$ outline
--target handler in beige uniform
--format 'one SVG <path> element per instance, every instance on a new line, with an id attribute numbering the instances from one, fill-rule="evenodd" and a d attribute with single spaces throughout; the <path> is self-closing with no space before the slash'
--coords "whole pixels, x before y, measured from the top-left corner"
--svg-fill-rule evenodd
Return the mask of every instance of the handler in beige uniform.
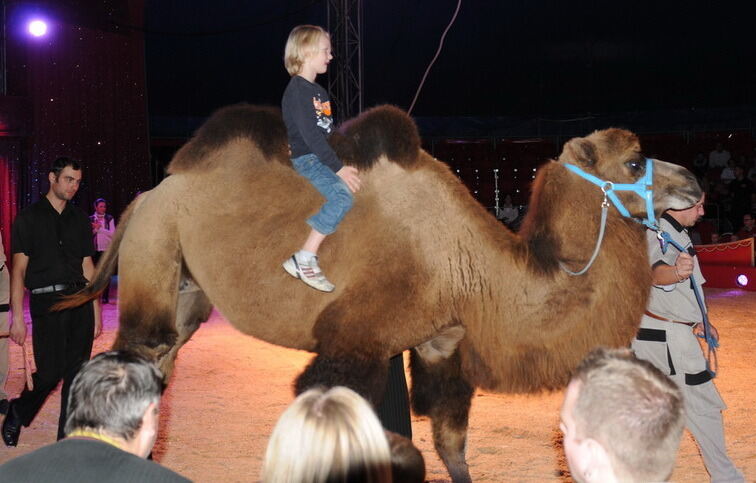
<path id="1" fill-rule="evenodd" d="M 688 252 L 683 254 L 670 245 L 664 254 L 655 232 L 648 230 L 647 238 L 653 281 L 649 303 L 641 322 L 641 327 L 632 345 L 637 357 L 649 361 L 672 379 L 682 390 L 686 408 L 686 424 L 699 446 L 712 482 L 744 482 L 743 476 L 727 455 L 724 434 L 722 412 L 726 407 L 717 390 L 696 336 L 701 329 L 703 318 L 690 279 L 692 274 L 699 285 L 705 283 L 686 228 L 693 226 L 704 215 L 703 198 L 690 209 L 676 211 L 668 210 L 660 221 L 660 228 Z M 702 298 L 704 292 L 699 288 Z"/>

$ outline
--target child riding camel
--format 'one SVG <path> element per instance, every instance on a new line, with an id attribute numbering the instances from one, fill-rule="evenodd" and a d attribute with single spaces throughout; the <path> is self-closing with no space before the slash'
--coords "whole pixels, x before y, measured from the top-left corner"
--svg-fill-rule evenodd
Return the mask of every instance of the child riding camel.
<path id="1" fill-rule="evenodd" d="M 324 275 L 318 264 L 317 252 L 325 237 L 335 231 L 338 225 L 352 206 L 353 194 L 361 187 L 357 168 L 343 165 L 327 140 L 333 129 L 329 95 L 324 88 L 315 82 L 316 75 L 325 73 L 332 57 L 329 34 L 319 26 L 299 25 L 292 30 L 286 43 L 284 60 L 285 66 L 291 77 L 282 97 L 282 112 L 287 131 L 293 167 L 299 174 L 303 176 L 326 198 L 326 202 L 317 213 L 307 220 L 312 229 L 302 247 L 283 263 L 283 268 L 292 276 L 298 278 L 311 287 L 326 292 L 332 292 L 335 287 Z"/>

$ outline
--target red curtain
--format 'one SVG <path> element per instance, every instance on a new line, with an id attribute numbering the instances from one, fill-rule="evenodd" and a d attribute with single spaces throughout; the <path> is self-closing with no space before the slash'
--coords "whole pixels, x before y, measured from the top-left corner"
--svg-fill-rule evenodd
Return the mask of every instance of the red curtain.
<path id="1" fill-rule="evenodd" d="M 18 210 L 17 195 L 18 172 L 22 155 L 23 142 L 22 138 L 0 137 L 0 230 L 7 259 L 10 260 L 11 231 L 12 223 Z"/>

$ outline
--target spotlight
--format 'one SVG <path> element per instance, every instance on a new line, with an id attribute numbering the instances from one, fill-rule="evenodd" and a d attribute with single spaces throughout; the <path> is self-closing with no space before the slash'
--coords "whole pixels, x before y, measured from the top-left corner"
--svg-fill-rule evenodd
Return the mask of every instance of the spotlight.
<path id="1" fill-rule="evenodd" d="M 29 22 L 28 25 L 28 31 L 32 36 L 39 37 L 44 36 L 47 32 L 48 27 L 46 22 L 42 20 L 37 19 Z"/>
<path id="2" fill-rule="evenodd" d="M 744 274 L 739 274 L 736 279 L 736 282 L 739 287 L 745 287 L 748 285 L 749 281 L 748 277 Z"/>

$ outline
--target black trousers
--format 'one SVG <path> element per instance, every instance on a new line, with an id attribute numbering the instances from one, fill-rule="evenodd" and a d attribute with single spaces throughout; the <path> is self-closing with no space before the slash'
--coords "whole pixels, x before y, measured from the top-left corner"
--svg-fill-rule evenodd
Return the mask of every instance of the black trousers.
<path id="1" fill-rule="evenodd" d="M 412 440 L 411 417 L 407 384 L 405 375 L 403 357 L 401 353 L 390 359 L 388 376 L 384 398 L 376 409 L 376 412 L 384 428 Z"/>
<path id="2" fill-rule="evenodd" d="M 29 426 L 41 408 L 49 394 L 53 391 L 61 379 L 63 380 L 58 435 L 58 439 L 63 439 L 67 412 L 68 395 L 71 383 L 82 364 L 90 358 L 93 343 L 94 329 L 94 319 L 93 306 L 91 302 L 76 308 L 58 312 L 51 312 L 50 307 L 57 302 L 61 294 L 74 293 L 72 291 L 53 294 L 30 295 L 30 309 L 32 320 L 32 338 L 36 371 L 32 376 L 34 387 L 31 391 L 25 387 L 19 398 L 14 401 L 14 406 L 24 426 Z"/>

